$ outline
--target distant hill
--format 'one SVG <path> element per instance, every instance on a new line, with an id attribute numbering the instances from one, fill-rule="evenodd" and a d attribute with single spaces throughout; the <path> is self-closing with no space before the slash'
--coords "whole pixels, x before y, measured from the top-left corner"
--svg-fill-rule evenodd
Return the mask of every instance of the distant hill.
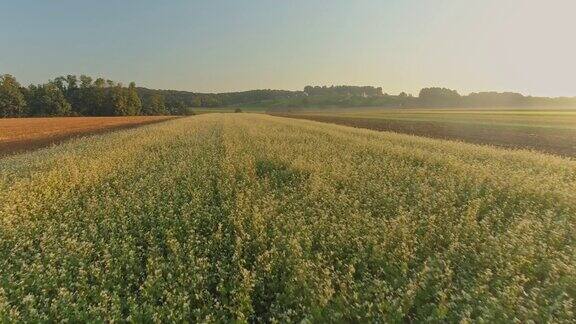
<path id="1" fill-rule="evenodd" d="M 138 86 L 137 90 L 139 95 L 144 101 L 156 94 L 160 94 L 163 96 L 167 106 L 172 106 L 178 104 L 182 104 L 188 107 L 216 107 L 231 106 L 254 105 L 260 105 L 267 102 L 271 102 L 298 98 L 306 96 L 304 92 L 300 91 L 274 90 L 270 89 L 252 90 L 239 92 L 217 93 L 201 93 L 185 91 L 171 90 L 160 90 L 150 89 Z"/>
<path id="2" fill-rule="evenodd" d="M 562 97 L 554 98 L 525 96 L 519 93 L 509 92 L 480 92 L 467 95 L 460 95 L 457 91 L 445 88 L 437 87 L 423 88 L 416 97 L 403 92 L 397 95 L 385 94 L 381 87 L 336 85 L 338 86 L 307 86 L 301 91 L 274 90 L 268 89 L 223 93 L 199 93 L 186 91 L 168 90 L 155 90 L 141 87 L 137 88 L 139 95 L 145 103 L 152 95 L 159 94 L 163 96 L 167 106 L 181 105 L 188 107 L 208 107 L 245 106 L 260 107 L 275 111 L 290 109 L 299 109 L 333 107 L 382 107 L 399 108 L 422 107 L 554 107 L 576 107 L 576 97 Z"/>

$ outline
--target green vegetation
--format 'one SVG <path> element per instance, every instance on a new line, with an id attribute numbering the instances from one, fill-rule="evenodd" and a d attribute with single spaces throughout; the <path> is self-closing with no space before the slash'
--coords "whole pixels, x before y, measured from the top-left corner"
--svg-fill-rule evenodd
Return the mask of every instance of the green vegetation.
<path id="1" fill-rule="evenodd" d="M 391 95 L 382 92 L 382 88 L 378 88 L 367 86 L 362 87 L 348 86 L 315 87 L 307 86 L 304 90 L 304 96 L 299 96 L 268 101 L 258 104 L 275 112 L 290 110 L 302 111 L 312 108 L 318 108 L 377 107 L 400 108 L 412 108 L 433 107 L 437 108 L 448 107 L 465 107 L 469 108 L 488 107 L 576 107 L 576 98 L 554 98 L 523 96 L 517 93 L 506 92 L 502 93 L 489 92 L 472 93 L 463 97 L 454 90 L 436 87 L 422 89 L 417 97 L 402 92 L 398 95 Z"/>
<path id="2" fill-rule="evenodd" d="M 72 111 L 71 105 L 69 104 L 64 95 L 56 85 L 52 83 L 36 86 L 31 85 L 27 90 L 26 95 L 30 114 L 36 116 L 63 116 L 70 115 Z"/>
<path id="3" fill-rule="evenodd" d="M 303 91 L 272 90 L 268 89 L 225 93 L 197 93 L 184 91 L 137 88 L 133 82 L 126 88 L 122 84 L 100 78 L 95 80 L 82 74 L 79 78 L 73 75 L 61 76 L 43 85 L 31 85 L 27 88 L 21 87 L 13 76 L 0 74 L 0 117 L 49 116 L 73 115 L 80 116 L 114 116 L 149 115 L 187 115 L 190 108 L 212 109 L 226 107 L 232 109 L 256 108 L 273 112 L 300 111 L 312 108 L 381 107 L 397 108 L 418 107 L 576 107 L 576 98 L 558 98 L 528 97 L 515 93 L 483 92 L 462 96 L 453 90 L 442 88 L 423 88 L 417 97 L 402 92 L 398 95 L 390 95 L 383 92 L 381 87 L 363 86 L 306 86 Z"/>
<path id="4" fill-rule="evenodd" d="M 158 94 L 154 94 L 150 99 L 150 104 L 146 107 L 145 112 L 146 115 L 164 115 L 167 113 L 165 104 L 163 96 L 162 96 Z"/>
<path id="5" fill-rule="evenodd" d="M 438 321 L 445 322 L 573 322 L 576 309 L 576 161 L 525 151 L 515 151 L 254 114 L 207 114 L 70 142 L 52 148 L 0 160 L 0 278 L 0 322 L 123 320 L 139 322 L 215 321 L 410 322 Z"/>
<path id="6" fill-rule="evenodd" d="M 167 104 L 171 106 L 178 105 L 183 105 L 187 107 L 200 108 L 213 108 L 220 107 L 247 106 L 249 107 L 255 105 L 261 106 L 271 102 L 304 96 L 303 91 L 270 90 L 272 89 L 252 90 L 239 92 L 219 93 L 199 93 L 187 91 L 165 90 L 158 90 L 143 88 L 137 88 L 141 97 L 146 98 L 150 97 L 154 94 L 161 94 L 166 100 Z"/>
<path id="7" fill-rule="evenodd" d="M 119 116 L 152 115 L 183 114 L 183 106 L 175 103 L 167 108 L 164 99 L 160 93 L 141 99 L 134 81 L 126 88 L 122 84 L 100 78 L 94 80 L 90 77 L 83 75 L 79 77 L 72 75 L 58 77 L 44 84 L 21 87 L 13 76 L 7 74 L 0 76 L 0 117 L 53 116 Z"/>
<path id="8" fill-rule="evenodd" d="M 26 102 L 24 96 L 20 90 L 20 85 L 13 76 L 7 74 L 3 75 L 0 75 L 0 117 L 20 116 L 26 114 Z"/>

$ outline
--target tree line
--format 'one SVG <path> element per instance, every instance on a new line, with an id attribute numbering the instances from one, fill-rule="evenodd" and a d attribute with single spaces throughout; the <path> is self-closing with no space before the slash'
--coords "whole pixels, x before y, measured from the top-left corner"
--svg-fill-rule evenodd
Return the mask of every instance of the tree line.
<path id="1" fill-rule="evenodd" d="M 133 81 L 127 86 L 114 81 L 82 75 L 78 76 L 73 75 L 61 76 L 44 84 L 21 86 L 11 74 L 0 75 L 0 117 L 51 116 L 120 116 L 143 115 L 188 115 L 194 107 L 261 107 L 272 110 L 299 109 L 318 107 L 497 107 L 527 107 L 534 106 L 551 107 L 555 106 L 576 107 L 576 98 L 554 98 L 526 96 L 511 92 L 481 92 L 462 96 L 455 90 L 439 87 L 423 88 L 416 97 L 404 92 L 397 95 L 391 95 L 383 92 L 381 87 L 363 86 L 307 86 L 301 91 L 275 90 L 267 89 L 225 93 L 198 93 L 186 91 L 150 89 L 136 86 Z"/>
<path id="2" fill-rule="evenodd" d="M 273 101 L 298 97 L 305 94 L 301 91 L 292 91 L 267 89 L 225 93 L 198 93 L 186 91 L 149 89 L 142 87 L 137 87 L 133 81 L 126 87 L 120 83 L 102 78 L 94 78 L 84 75 L 77 76 L 73 75 L 61 76 L 42 84 L 23 87 L 11 74 L 0 75 L 0 117 L 55 116 L 120 116 L 143 115 L 185 115 L 191 113 L 191 108 L 198 107 L 216 107 L 257 105 L 263 102 Z"/>
<path id="3" fill-rule="evenodd" d="M 556 98 L 525 96 L 519 93 L 509 92 L 480 92 L 467 95 L 461 95 L 455 90 L 439 87 L 422 88 L 417 97 L 403 92 L 395 96 L 382 92 L 382 88 L 368 87 L 341 86 L 305 86 L 304 95 L 282 100 L 261 103 L 272 110 L 282 110 L 296 108 L 333 107 L 389 107 L 393 108 L 444 107 L 561 107 L 576 107 L 576 97 L 560 97 Z"/>
<path id="4" fill-rule="evenodd" d="M 471 93 L 467 95 L 460 95 L 457 91 L 445 88 L 426 88 L 421 90 L 418 97 L 418 105 L 422 107 L 532 107 L 536 106 L 549 107 L 576 107 L 576 97 L 558 97 L 556 98 L 525 96 L 519 93 L 511 92 L 483 92 Z"/>
<path id="5" fill-rule="evenodd" d="M 84 75 L 78 76 L 73 75 L 61 76 L 42 84 L 32 84 L 27 87 L 21 86 L 13 75 L 5 74 L 0 76 L 0 117 L 53 116 L 123 116 L 146 115 L 164 115 L 177 112 L 165 105 L 164 99 L 161 93 L 156 93 L 142 100 L 139 95 L 135 83 L 131 82 L 127 87 L 117 82 L 100 78 L 93 79 L 92 77 Z"/>
<path id="6" fill-rule="evenodd" d="M 381 87 L 365 86 L 348 86 L 342 85 L 340 86 L 306 86 L 304 89 L 304 93 L 308 96 L 351 96 L 370 97 L 374 97 L 383 96 L 383 92 Z"/>
<path id="7" fill-rule="evenodd" d="M 165 99 L 167 105 L 179 107 L 182 106 L 194 108 L 195 107 L 203 107 L 207 108 L 214 107 L 239 106 L 244 106 L 257 105 L 266 102 L 273 102 L 279 100 L 301 97 L 305 94 L 301 91 L 276 90 L 270 89 L 252 90 L 239 92 L 219 93 L 199 93 L 186 91 L 168 90 L 158 90 L 139 87 L 138 92 L 142 98 L 146 98 L 154 94 L 161 94 Z"/>

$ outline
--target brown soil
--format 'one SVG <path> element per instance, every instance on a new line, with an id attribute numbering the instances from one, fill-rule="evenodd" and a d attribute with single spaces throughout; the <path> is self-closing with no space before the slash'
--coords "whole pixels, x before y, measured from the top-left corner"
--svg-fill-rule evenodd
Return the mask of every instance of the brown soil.
<path id="1" fill-rule="evenodd" d="M 16 118 L 0 119 L 0 156 L 14 154 L 39 148 L 62 142 L 71 138 L 88 135 L 99 134 L 115 130 L 130 128 L 163 121 L 174 118 L 169 116 L 132 116 L 130 117 L 62 117 L 40 118 Z"/>
<path id="2" fill-rule="evenodd" d="M 526 127 L 509 127 L 441 122 L 391 120 L 370 118 L 289 114 L 274 114 L 277 116 L 304 119 L 383 131 L 390 131 L 433 138 L 456 140 L 479 144 L 486 144 L 509 148 L 529 149 L 569 157 L 576 157 L 576 131 L 565 129 Z"/>

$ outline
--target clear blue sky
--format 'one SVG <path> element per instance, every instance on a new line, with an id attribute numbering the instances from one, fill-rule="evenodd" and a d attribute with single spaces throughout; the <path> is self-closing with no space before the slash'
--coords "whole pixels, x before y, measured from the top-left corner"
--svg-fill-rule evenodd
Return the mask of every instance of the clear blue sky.
<path id="1" fill-rule="evenodd" d="M 307 85 L 341 84 L 382 86 L 387 93 L 404 91 L 414 93 L 424 86 L 446 86 L 460 91 L 511 90 L 533 95 L 576 96 L 576 0 L 361 0 L 223 1 L 90 1 L 0 0 L 0 73 L 12 73 L 24 84 L 42 82 L 64 74 L 87 74 L 157 88 L 212 92 L 254 89 L 259 88 L 300 89 Z"/>

